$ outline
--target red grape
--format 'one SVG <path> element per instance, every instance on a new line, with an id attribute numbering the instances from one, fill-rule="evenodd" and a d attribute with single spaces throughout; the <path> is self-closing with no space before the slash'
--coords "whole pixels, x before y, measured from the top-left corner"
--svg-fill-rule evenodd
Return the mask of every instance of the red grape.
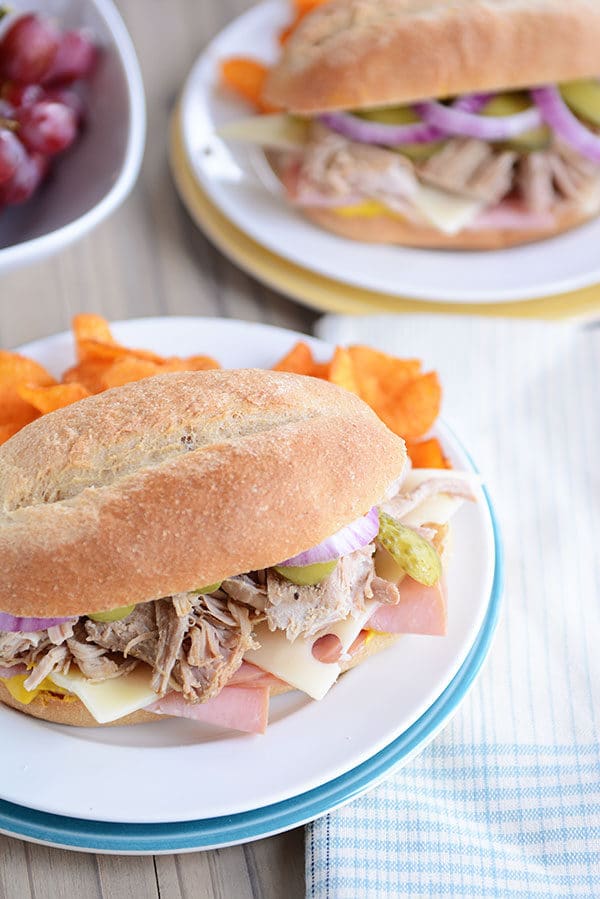
<path id="1" fill-rule="evenodd" d="M 0 43 L 0 57 L 2 74 L 5 78 L 22 83 L 36 83 L 42 79 L 51 65 L 59 47 L 60 33 L 52 21 L 29 13 L 17 19 L 5 33 Z"/>
<path id="2" fill-rule="evenodd" d="M 76 116 L 72 109 L 60 103 L 45 100 L 20 109 L 17 114 L 17 119 L 20 125 L 18 132 L 20 138 L 29 150 L 47 155 L 53 155 L 65 149 L 72 144 L 77 134 L 77 123 Z"/>
<path id="3" fill-rule="evenodd" d="M 78 93 L 73 89 L 65 87 L 58 87 L 54 88 L 48 88 L 45 93 L 45 98 L 69 107 L 74 113 L 79 124 L 84 121 L 86 109 L 84 101 Z"/>
<path id="4" fill-rule="evenodd" d="M 77 79 L 89 77 L 95 65 L 97 57 L 97 49 L 92 40 L 89 33 L 84 29 L 80 29 L 66 32 L 62 37 L 58 49 L 51 65 L 43 79 L 44 84 L 68 83 Z"/>
<path id="5" fill-rule="evenodd" d="M 48 160 L 40 154 L 35 153 L 29 156 L 25 155 L 24 159 L 11 179 L 0 187 L 0 204 L 13 205 L 25 202 L 31 197 L 43 179 L 48 169 Z"/>
<path id="6" fill-rule="evenodd" d="M 9 102 L 13 107 L 17 108 L 29 105 L 40 100 L 44 97 L 44 90 L 40 85 L 34 84 L 19 84 L 12 82 L 7 82 L 2 88 L 1 94 L 3 99 Z"/>
<path id="7" fill-rule="evenodd" d="M 17 170 L 27 159 L 27 155 L 22 144 L 12 131 L 3 129 L 0 129 L 0 184 L 3 184 L 11 179 L 15 174 Z"/>

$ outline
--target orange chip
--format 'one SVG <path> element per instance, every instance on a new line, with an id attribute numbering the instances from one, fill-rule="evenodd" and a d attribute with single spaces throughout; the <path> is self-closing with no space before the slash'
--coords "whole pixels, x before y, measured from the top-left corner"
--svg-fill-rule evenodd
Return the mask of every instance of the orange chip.
<path id="1" fill-rule="evenodd" d="M 299 341 L 273 368 L 272 370 L 288 372 L 305 375 L 313 375 L 315 368 L 315 362 L 309 345 L 303 341 Z"/>
<path id="2" fill-rule="evenodd" d="M 265 82 L 269 69 L 266 65 L 254 59 L 243 57 L 232 57 L 221 62 L 221 75 L 223 83 L 237 94 L 262 112 L 271 112 L 276 109 L 264 101 L 262 97 Z"/>
<path id="3" fill-rule="evenodd" d="M 161 372 L 161 366 L 157 363 L 150 360 L 143 360 L 130 356 L 126 356 L 109 365 L 100 376 L 100 379 L 104 389 L 120 386 L 152 376 Z"/>
<path id="4" fill-rule="evenodd" d="M 305 15 L 320 6 L 329 1 L 330 0 L 293 0 L 293 5 L 298 15 Z"/>
<path id="5" fill-rule="evenodd" d="M 359 390 L 355 374 L 353 361 L 348 350 L 338 346 L 328 367 L 329 369 L 327 376 L 329 381 L 342 387 L 351 392 L 358 394 Z"/>
<path id="6" fill-rule="evenodd" d="M 88 313 L 83 313 L 73 317 L 72 326 L 76 347 L 77 357 L 80 361 L 86 358 L 85 342 L 89 341 L 93 341 L 108 345 L 116 345 L 117 343 L 112 334 L 107 320 L 101 316 Z"/>
<path id="7" fill-rule="evenodd" d="M 14 385 L 25 382 L 41 386 L 56 384 L 56 380 L 43 366 L 31 359 L 12 352 L 0 350 L 0 386 L 7 385 Z"/>
<path id="8" fill-rule="evenodd" d="M 451 468 L 451 464 L 445 456 L 440 443 L 435 437 L 430 439 L 416 443 L 411 443 L 407 444 L 407 451 L 414 468 L 427 468 L 438 469 Z"/>
<path id="9" fill-rule="evenodd" d="M 194 356 L 186 358 L 174 357 L 167 358 L 160 364 L 160 372 L 193 371 L 202 371 L 216 369 L 221 367 L 213 358 L 206 356 Z"/>
<path id="10" fill-rule="evenodd" d="M 441 402 L 441 388 L 437 376 L 433 371 L 412 381 L 396 396 L 382 398 L 376 409 L 378 414 L 391 430 L 408 441 L 413 441 L 423 436 L 433 425 L 439 413 Z"/>
<path id="11" fill-rule="evenodd" d="M 159 364 L 163 362 L 164 358 L 160 355 L 148 350 L 128 348 L 118 344 L 107 344 L 94 339 L 82 339 L 78 345 L 83 359 L 88 359 L 90 358 L 111 361 L 127 357 L 149 361 Z"/>
<path id="12" fill-rule="evenodd" d="M 109 360 L 89 358 L 82 361 L 64 372 L 62 379 L 63 383 L 68 384 L 77 382 L 85 387 L 91 395 L 101 392 L 106 388 L 103 380 L 103 376 L 113 363 Z"/>
<path id="13" fill-rule="evenodd" d="M 63 384 L 46 387 L 38 387 L 30 385 L 21 385 L 17 388 L 20 397 L 40 412 L 44 414 L 57 410 L 89 396 L 89 391 L 80 383 L 74 382 L 67 384 Z"/>
<path id="14" fill-rule="evenodd" d="M 351 346 L 348 351 L 354 364 L 355 378 L 362 398 L 377 410 L 377 406 L 382 402 L 382 397 L 399 394 L 403 387 L 421 374 L 421 363 L 417 360 L 411 359 L 407 360 L 399 359 L 383 352 L 363 346 Z"/>
<path id="15" fill-rule="evenodd" d="M 13 390 L 4 389 L 0 388 L 0 434 L 3 442 L 39 416 L 38 411 L 29 403 L 24 400 Z"/>

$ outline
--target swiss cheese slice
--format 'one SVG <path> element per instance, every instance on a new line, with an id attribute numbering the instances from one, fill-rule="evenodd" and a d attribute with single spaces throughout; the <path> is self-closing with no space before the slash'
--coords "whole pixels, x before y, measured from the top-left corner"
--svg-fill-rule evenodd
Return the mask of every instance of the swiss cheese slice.
<path id="1" fill-rule="evenodd" d="M 462 497 L 441 493 L 426 499 L 408 514 L 402 517 L 402 522 L 412 527 L 420 527 L 426 523 L 446 524 L 465 501 Z M 463 480 L 474 490 L 480 482 L 478 476 L 470 472 L 451 471 L 439 469 L 412 469 L 403 482 L 401 489 L 403 493 L 407 493 L 415 489 L 421 484 L 429 480 Z"/>
<path id="2" fill-rule="evenodd" d="M 130 674 L 100 683 L 92 683 L 84 678 L 78 671 L 72 670 L 68 674 L 52 673 L 51 680 L 58 686 L 77 696 L 100 725 L 115 721 L 148 706 L 157 699 L 157 695 L 151 688 L 152 671 L 146 665 L 138 665 Z"/>
<path id="3" fill-rule="evenodd" d="M 439 230 L 448 235 L 453 235 L 459 232 L 472 223 L 481 210 L 482 206 L 480 202 L 467 199 L 420 183 L 418 190 L 411 198 L 411 202 L 427 220 Z"/>
<path id="4" fill-rule="evenodd" d="M 302 149 L 307 141 L 309 122 L 286 114 L 271 114 L 251 117 L 230 122 L 219 127 L 217 134 L 224 140 L 248 143 L 272 149 L 291 150 Z"/>
<path id="5" fill-rule="evenodd" d="M 317 639 L 325 634 L 333 634 L 339 637 L 343 654 L 347 651 L 366 624 L 379 603 L 367 600 L 364 611 L 356 618 L 350 617 L 327 628 L 320 634 L 309 639 L 298 638 L 291 643 L 282 631 L 271 632 L 265 621 L 254 630 L 257 640 L 260 644 L 260 649 L 246 652 L 244 659 L 308 694 L 313 698 L 318 700 L 323 698 L 340 675 L 341 669 L 338 663 L 326 663 L 318 661 L 312 654 L 312 648 Z"/>

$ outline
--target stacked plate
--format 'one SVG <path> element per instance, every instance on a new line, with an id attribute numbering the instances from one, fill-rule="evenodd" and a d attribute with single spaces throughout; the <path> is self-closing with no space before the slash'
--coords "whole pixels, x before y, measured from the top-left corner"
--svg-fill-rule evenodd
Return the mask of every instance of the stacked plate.
<path id="1" fill-rule="evenodd" d="M 217 131 L 225 123 L 251 115 L 253 111 L 224 92 L 219 83 L 219 60 L 247 54 L 250 46 L 254 56 L 270 64 L 279 52 L 277 35 L 289 21 L 290 12 L 287 0 L 266 0 L 230 24 L 199 57 L 185 84 L 179 109 L 174 118 L 171 154 L 175 180 L 184 201 L 198 223 L 228 256 L 262 281 L 303 302 L 324 310 L 349 312 L 402 311 L 408 299 L 458 305 L 465 311 L 481 311 L 483 304 L 501 304 L 496 314 L 524 313 L 523 300 L 528 314 L 574 314 L 584 296 L 564 307 L 546 299 L 532 304 L 531 299 L 560 294 L 600 282 L 600 258 L 596 250 L 600 239 L 600 219 L 550 241 L 495 252 L 450 252 L 359 244 L 338 237 L 311 224 L 285 202 L 281 190 L 260 149 L 223 141 Z"/>
<path id="2" fill-rule="evenodd" d="M 269 728 L 265 736 L 243 736 L 187 721 L 173 720 L 130 728 L 86 729 L 66 728 L 45 723 L 0 706 L 3 763 L 0 769 L 0 832 L 51 845 L 85 851 L 130 854 L 183 852 L 236 844 L 295 827 L 353 799 L 422 749 L 450 718 L 469 689 L 487 654 L 497 618 L 501 583 L 501 562 L 497 527 L 487 493 L 481 487 L 477 503 L 467 503 L 454 518 L 454 555 L 449 569 L 450 625 L 445 639 L 411 636 L 345 675 L 320 703 L 296 691 L 273 699 Z M 125 344 L 144 347 L 169 355 L 211 353 L 226 367 L 271 367 L 301 335 L 264 325 L 214 319 L 168 318 L 123 322 L 114 326 L 115 336 Z M 74 361 L 71 335 L 63 334 L 20 348 L 58 375 Z M 443 426 L 437 432 L 456 468 L 473 470 L 473 464 L 455 436 Z M 327 359 L 332 349 L 319 341 L 310 341 L 318 357 Z"/>

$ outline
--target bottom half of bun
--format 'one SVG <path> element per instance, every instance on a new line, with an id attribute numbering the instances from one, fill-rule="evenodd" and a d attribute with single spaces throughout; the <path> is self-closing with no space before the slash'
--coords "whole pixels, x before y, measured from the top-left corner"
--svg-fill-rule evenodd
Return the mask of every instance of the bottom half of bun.
<path id="1" fill-rule="evenodd" d="M 302 207 L 303 215 L 323 228 L 344 237 L 357 241 L 370 243 L 393 244 L 418 248 L 460 250 L 494 250 L 538 241 L 552 237 L 576 227 L 600 214 L 600 204 L 592 208 L 586 203 L 563 202 L 554 209 L 552 224 L 545 228 L 486 228 L 461 231 L 453 235 L 445 234 L 434 227 L 416 224 L 392 214 L 383 214 L 371 217 L 348 217 L 340 215 L 330 209 L 310 206 Z"/>
<path id="2" fill-rule="evenodd" d="M 168 716 L 154 714 L 143 709 L 107 724 L 99 724 L 80 700 L 73 696 L 62 696 L 57 693 L 45 692 L 38 694 L 32 702 L 26 705 L 15 699 L 8 690 L 5 684 L 0 679 L 0 702 L 24 714 L 53 723 L 78 727 L 106 727 L 132 725 L 162 720 Z M 376 653 L 386 648 L 396 641 L 399 635 L 375 633 L 348 661 L 341 664 L 342 672 L 349 670 Z M 294 688 L 283 685 L 270 691 L 272 696 L 288 692 Z"/>

